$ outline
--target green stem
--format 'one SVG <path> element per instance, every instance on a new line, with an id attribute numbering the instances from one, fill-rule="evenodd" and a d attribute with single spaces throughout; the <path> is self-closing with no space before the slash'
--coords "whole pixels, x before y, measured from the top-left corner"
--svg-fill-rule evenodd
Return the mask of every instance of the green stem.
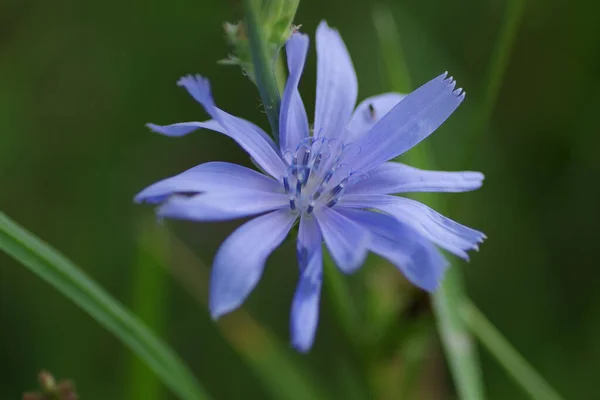
<path id="1" fill-rule="evenodd" d="M 270 51 L 269 46 L 264 37 L 264 33 L 261 29 L 257 11 L 257 7 L 254 0 L 243 0 L 246 22 L 249 43 L 256 81 L 259 91 L 272 131 L 274 138 L 278 141 L 279 129 L 280 93 L 274 69 L 274 65 L 278 54 Z"/>
<path id="2" fill-rule="evenodd" d="M 477 308 L 473 303 L 465 299 L 463 300 L 459 309 L 460 314 L 463 319 L 477 339 L 483 344 L 494 357 L 505 369 L 514 380 L 535 400 L 562 400 L 562 398 L 543 378 L 511 345 L 482 313 Z"/>

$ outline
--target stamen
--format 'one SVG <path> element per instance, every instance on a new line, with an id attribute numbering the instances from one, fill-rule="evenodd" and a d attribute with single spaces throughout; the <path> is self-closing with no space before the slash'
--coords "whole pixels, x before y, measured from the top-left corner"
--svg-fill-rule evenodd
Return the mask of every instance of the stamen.
<path id="1" fill-rule="evenodd" d="M 311 153 L 311 149 L 309 148 L 307 148 L 304 154 L 303 159 L 302 165 L 308 165 L 308 162 L 310 158 Z"/>
<path id="2" fill-rule="evenodd" d="M 333 188 L 331 192 L 331 196 L 335 197 L 343 191 L 346 183 L 347 183 L 349 177 L 346 177 L 337 185 Z"/>
<path id="3" fill-rule="evenodd" d="M 313 201 L 318 199 L 322 194 L 323 193 L 323 189 L 324 188 L 320 187 L 315 192 L 312 197 L 312 199 Z"/>
<path id="4" fill-rule="evenodd" d="M 298 198 L 301 196 L 302 185 L 302 181 L 299 177 L 296 182 L 296 190 L 295 197 Z"/>
<path id="5" fill-rule="evenodd" d="M 289 194 L 290 191 L 289 180 L 287 176 L 284 176 L 283 179 L 284 188 L 286 193 Z"/>
<path id="6" fill-rule="evenodd" d="M 310 202 L 306 212 L 307 214 L 311 214 L 313 212 L 315 203 L 314 200 Z"/>
<path id="7" fill-rule="evenodd" d="M 336 197 L 334 198 L 327 203 L 326 202 L 326 206 L 330 208 L 334 206 L 339 200 L 339 199 L 340 198 Z"/>
<path id="8" fill-rule="evenodd" d="M 316 171 L 318 171 L 323 157 L 322 153 L 319 153 L 316 158 L 313 164 L 312 170 L 313 169 Z"/>
<path id="9" fill-rule="evenodd" d="M 290 198 L 289 202 L 291 210 L 294 211 L 296 210 L 296 205 L 295 200 L 294 198 Z"/>
<path id="10" fill-rule="evenodd" d="M 332 169 L 327 172 L 321 184 L 321 186 L 326 186 L 324 185 L 328 184 L 332 177 L 335 171 L 335 169 Z"/>

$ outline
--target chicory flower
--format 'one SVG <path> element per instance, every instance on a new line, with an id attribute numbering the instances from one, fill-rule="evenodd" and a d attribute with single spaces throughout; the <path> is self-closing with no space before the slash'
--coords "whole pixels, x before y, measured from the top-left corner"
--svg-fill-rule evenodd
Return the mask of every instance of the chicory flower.
<path id="1" fill-rule="evenodd" d="M 312 346 L 318 321 L 323 263 L 322 245 L 323 241 L 341 272 L 352 273 L 362 265 L 369 250 L 388 259 L 415 285 L 427 291 L 436 290 L 448 263 L 435 245 L 463 258 L 485 238 L 482 233 L 452 221 L 419 202 L 392 194 L 411 192 L 462 192 L 480 188 L 483 178 L 480 172 L 454 172 L 426 171 L 391 161 L 423 140 L 441 125 L 463 101 L 465 94 L 447 74 L 440 75 L 406 96 L 392 92 L 368 98 L 356 106 L 358 83 L 349 54 L 338 32 L 322 22 L 316 31 L 317 67 L 317 85 L 314 124 L 311 129 L 298 88 L 309 45 L 308 35 L 295 32 L 285 44 L 289 76 L 282 96 L 278 143 L 256 125 L 217 108 L 213 100 L 208 80 L 198 75 L 183 77 L 178 83 L 203 106 L 212 119 L 204 122 L 187 122 L 164 126 L 148 124 L 150 130 L 170 136 L 182 136 L 200 128 L 209 129 L 229 136 L 247 152 L 262 172 L 226 162 L 208 162 L 151 185 L 136 196 L 136 202 L 161 203 L 157 214 L 162 217 L 199 221 L 218 221 L 255 216 L 232 233 L 220 247 L 214 259 L 210 285 L 209 305 L 212 316 L 217 318 L 241 305 L 259 281 L 268 257 L 284 240 L 294 225 L 298 222 L 297 255 L 300 275 L 291 310 L 291 342 L 299 351 L 307 351 Z"/>

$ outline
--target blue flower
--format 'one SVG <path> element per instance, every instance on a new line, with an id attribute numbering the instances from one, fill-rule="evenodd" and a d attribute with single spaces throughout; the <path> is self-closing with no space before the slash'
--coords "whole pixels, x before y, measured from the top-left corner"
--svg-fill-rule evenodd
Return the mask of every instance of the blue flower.
<path id="1" fill-rule="evenodd" d="M 480 172 L 448 172 L 426 171 L 390 161 L 422 141 L 443 123 L 463 101 L 465 95 L 446 74 L 440 75 L 408 95 L 388 93 L 366 99 L 356 107 L 358 84 L 349 54 L 338 32 L 322 22 L 316 31 L 317 65 L 317 83 L 314 128 L 310 128 L 298 87 L 309 45 L 308 36 L 298 33 L 293 34 L 286 45 L 289 74 L 281 102 L 279 144 L 256 125 L 217 108 L 212 97 L 208 80 L 200 76 L 186 76 L 177 83 L 201 104 L 212 119 L 204 122 L 187 122 L 164 126 L 148 124 L 150 130 L 170 136 L 181 136 L 203 127 L 227 135 L 238 143 L 261 169 L 262 173 L 238 165 L 222 162 L 209 162 L 153 184 L 136 196 L 137 202 L 162 203 L 157 212 L 162 217 L 199 221 L 220 221 L 259 215 L 242 225 L 223 242 L 214 259 L 210 285 L 210 312 L 215 319 L 239 307 L 259 281 L 268 257 L 282 242 L 298 221 L 297 253 L 300 276 L 291 311 L 291 342 L 299 351 L 306 351 L 312 346 L 318 321 L 323 262 L 322 245 L 323 241 L 341 271 L 351 273 L 361 267 L 369 250 L 388 259 L 415 285 L 427 291 L 438 288 L 447 264 L 436 245 L 463 258 L 485 238 L 482 233 L 452 221 L 419 202 L 392 194 L 411 192 L 462 192 L 480 188 L 483 178 Z"/>

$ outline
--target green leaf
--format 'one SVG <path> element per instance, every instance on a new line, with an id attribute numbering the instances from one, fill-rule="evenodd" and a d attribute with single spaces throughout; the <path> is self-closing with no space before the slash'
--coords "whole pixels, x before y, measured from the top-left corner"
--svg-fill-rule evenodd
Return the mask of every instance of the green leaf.
<path id="1" fill-rule="evenodd" d="M 50 284 L 89 314 L 133 351 L 162 381 L 175 394 L 182 400 L 201 400 L 210 398 L 178 356 L 149 330 L 145 326 L 139 319 L 114 299 L 67 258 L 0 212 L 0 248 Z"/>

